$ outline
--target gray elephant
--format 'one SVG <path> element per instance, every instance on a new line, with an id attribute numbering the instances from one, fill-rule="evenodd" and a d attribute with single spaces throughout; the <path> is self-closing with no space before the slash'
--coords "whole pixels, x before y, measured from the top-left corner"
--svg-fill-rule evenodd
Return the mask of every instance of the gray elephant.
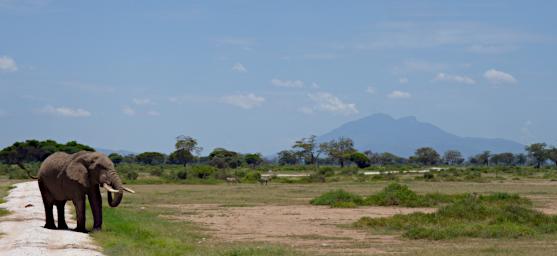
<path id="1" fill-rule="evenodd" d="M 111 207 L 115 207 L 119 205 L 123 197 L 123 191 L 134 193 L 134 191 L 123 186 L 120 178 L 117 174 L 114 166 L 111 160 L 102 153 L 82 151 L 74 154 L 69 154 L 61 152 L 54 153 L 44 160 L 39 170 L 38 177 L 38 182 L 44 205 L 46 222 L 44 227 L 50 229 L 56 229 L 53 216 L 53 206 L 56 205 L 58 213 L 58 229 L 68 229 L 64 216 L 64 207 L 67 200 L 72 201 L 76 210 L 77 224 L 75 231 L 83 232 L 87 232 L 85 225 L 85 201 L 87 195 L 94 220 L 93 230 L 100 230 L 102 225 L 102 200 L 100 192 L 100 186 L 102 186 L 107 190 L 108 202 Z M 114 192 L 114 199 L 112 195 Z"/>

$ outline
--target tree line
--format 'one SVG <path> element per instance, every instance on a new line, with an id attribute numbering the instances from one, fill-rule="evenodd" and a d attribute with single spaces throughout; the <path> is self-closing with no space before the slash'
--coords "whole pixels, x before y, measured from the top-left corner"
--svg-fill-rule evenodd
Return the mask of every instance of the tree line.
<path id="1" fill-rule="evenodd" d="M 187 165 L 192 163 L 207 164 L 220 169 L 235 168 L 246 165 L 254 168 L 263 163 L 276 163 L 280 165 L 315 165 L 317 168 L 319 164 L 346 166 L 354 164 L 360 168 L 364 168 L 374 165 L 417 164 L 426 166 L 439 165 L 476 165 L 517 166 L 532 165 L 538 168 L 550 161 L 557 165 L 557 148 L 551 147 L 544 143 L 535 143 L 525 147 L 525 153 L 514 154 L 509 152 L 499 153 L 493 153 L 485 151 L 466 159 L 458 150 L 448 150 L 441 155 L 434 149 L 430 147 L 423 147 L 416 150 L 413 156 L 406 158 L 387 152 L 378 153 L 368 150 L 361 152 L 355 149 L 352 139 L 343 137 L 326 142 L 318 143 L 315 135 L 295 141 L 290 149 L 280 151 L 275 159 L 264 159 L 260 153 L 253 153 L 243 154 L 222 148 L 216 148 L 206 156 L 200 156 L 203 149 L 194 138 L 182 135 L 177 137 L 173 152 L 168 155 L 158 152 L 145 152 L 135 155 L 122 155 L 115 153 L 110 154 L 109 158 L 115 163 L 138 163 L 150 165 L 173 164 Z M 59 151 L 74 153 L 82 150 L 95 151 L 92 147 L 72 141 L 65 144 L 60 144 L 52 140 L 41 141 L 35 140 L 27 140 L 23 142 L 18 142 L 0 151 L 0 162 L 11 164 L 26 162 L 40 162 L 53 153 Z"/>
<path id="2" fill-rule="evenodd" d="M 361 168 L 365 168 L 374 165 L 411 164 L 417 164 L 429 166 L 434 165 L 493 165 L 516 166 L 533 165 L 539 168 L 548 161 L 553 162 L 557 167 L 557 147 L 550 147 L 545 143 L 535 143 L 525 147 L 525 153 L 514 154 L 510 152 L 496 153 L 485 151 L 476 155 L 465 158 L 459 150 L 448 150 L 441 155 L 434 148 L 428 147 L 423 147 L 416 149 L 414 155 L 406 158 L 388 152 L 376 153 L 369 150 L 361 152 L 355 149 L 353 141 L 349 138 L 340 138 L 318 144 L 316 140 L 316 136 L 312 136 L 296 141 L 290 149 L 278 152 L 278 163 L 282 165 L 289 165 L 304 164 L 308 165 L 321 163 L 326 164 L 337 164 L 342 167 L 349 163 L 353 163 Z M 324 154 L 326 158 L 318 158 Z"/>

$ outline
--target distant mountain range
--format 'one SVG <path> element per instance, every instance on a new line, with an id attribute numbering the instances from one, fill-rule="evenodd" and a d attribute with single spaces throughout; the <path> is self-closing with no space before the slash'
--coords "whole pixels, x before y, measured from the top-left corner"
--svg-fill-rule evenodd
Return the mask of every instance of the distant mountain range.
<path id="1" fill-rule="evenodd" d="M 121 155 L 124 156 L 132 154 L 136 154 L 137 153 L 125 150 L 116 150 L 101 148 L 95 148 L 96 151 L 108 155 L 112 153 L 116 153 Z"/>
<path id="2" fill-rule="evenodd" d="M 441 154 L 445 151 L 451 149 L 459 150 L 465 156 L 470 156 L 488 150 L 494 153 L 507 152 L 519 153 L 524 151 L 524 145 L 511 140 L 487 138 L 461 137 L 447 132 L 431 124 L 418 121 L 415 117 L 407 117 L 395 119 L 388 115 L 384 114 L 376 114 L 354 121 L 345 124 L 317 138 L 319 142 L 327 141 L 341 137 L 346 137 L 350 138 L 354 141 L 355 147 L 359 150 L 371 150 L 374 152 L 388 152 L 407 157 L 413 155 L 416 149 L 422 147 L 426 146 L 434 148 Z"/>

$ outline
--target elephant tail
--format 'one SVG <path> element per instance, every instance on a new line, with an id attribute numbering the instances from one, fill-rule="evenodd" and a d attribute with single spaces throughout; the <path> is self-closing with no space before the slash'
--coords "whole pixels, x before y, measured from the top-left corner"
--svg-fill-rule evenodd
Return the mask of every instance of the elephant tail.
<path id="1" fill-rule="evenodd" d="M 29 178 L 35 179 L 39 179 L 37 178 L 39 177 L 31 175 L 30 170 L 29 170 L 25 167 L 23 163 L 19 162 L 17 164 L 21 169 L 25 170 Z"/>

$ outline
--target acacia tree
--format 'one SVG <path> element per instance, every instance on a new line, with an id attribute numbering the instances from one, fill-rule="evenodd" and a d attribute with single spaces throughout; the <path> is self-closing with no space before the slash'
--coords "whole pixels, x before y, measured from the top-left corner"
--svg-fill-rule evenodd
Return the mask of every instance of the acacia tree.
<path id="1" fill-rule="evenodd" d="M 170 156 L 171 161 L 175 163 L 182 164 L 185 166 L 194 159 L 194 154 L 197 155 L 204 149 L 198 145 L 197 140 L 193 138 L 188 136 L 181 135 L 176 137 L 175 150 Z"/>
<path id="2" fill-rule="evenodd" d="M 508 152 L 504 153 L 502 153 L 496 154 L 492 156 L 490 161 L 494 164 L 497 165 L 504 165 L 508 166 L 513 164 L 514 162 L 514 156 L 512 153 Z"/>
<path id="3" fill-rule="evenodd" d="M 278 153 L 278 163 L 281 165 L 293 165 L 297 164 L 299 160 L 298 155 L 295 151 L 291 150 L 283 150 Z"/>
<path id="4" fill-rule="evenodd" d="M 448 150 L 444 153 L 443 160 L 444 162 L 449 165 L 458 165 L 462 164 L 463 161 L 464 163 L 464 159 L 462 156 L 461 152 L 456 150 Z"/>
<path id="5" fill-rule="evenodd" d="M 435 149 L 434 149 L 430 147 L 423 147 L 417 149 L 414 156 L 414 160 L 424 165 L 432 165 L 437 164 L 440 160 L 440 156 Z"/>
<path id="6" fill-rule="evenodd" d="M 263 162 L 263 161 L 262 157 L 260 153 L 255 153 L 251 154 L 246 154 L 244 157 L 245 162 L 253 168 L 254 168 Z"/>
<path id="7" fill-rule="evenodd" d="M 325 153 L 331 158 L 339 162 L 340 166 L 344 167 L 345 162 L 350 159 L 352 153 L 356 152 L 352 139 L 340 137 L 338 140 L 333 140 L 320 144 L 320 151 Z"/>
<path id="8" fill-rule="evenodd" d="M 113 153 L 109 154 L 109 158 L 114 164 L 118 164 L 122 162 L 124 158 L 123 156 L 117 153 Z"/>
<path id="9" fill-rule="evenodd" d="M 536 161 L 536 168 L 540 168 L 544 162 L 548 159 L 548 152 L 546 149 L 547 144 L 545 143 L 535 143 L 530 145 L 525 148 L 528 153 L 529 156 Z"/>
<path id="10" fill-rule="evenodd" d="M 319 153 L 319 152 L 318 148 L 316 144 L 316 137 L 315 135 L 311 135 L 311 136 L 307 138 L 303 138 L 300 140 L 296 141 L 294 145 L 292 147 L 293 149 L 298 150 L 298 153 L 303 160 L 306 165 L 315 164 L 317 160 Z"/>
<path id="11" fill-rule="evenodd" d="M 476 154 L 477 163 L 483 165 L 489 165 L 489 160 L 491 156 L 491 151 L 487 151 L 487 150 L 483 152 L 477 155 Z"/>

